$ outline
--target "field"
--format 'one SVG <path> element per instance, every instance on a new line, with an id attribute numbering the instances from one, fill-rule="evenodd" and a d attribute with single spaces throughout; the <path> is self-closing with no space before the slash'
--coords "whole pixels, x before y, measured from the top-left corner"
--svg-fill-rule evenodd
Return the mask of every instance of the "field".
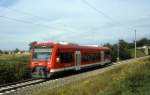
<path id="1" fill-rule="evenodd" d="M 75 81 L 75 82 L 68 84 L 65 85 L 52 90 L 47 88 L 48 89 L 42 89 L 35 92 L 34 93 L 33 95 L 150 95 L 150 59 L 145 59 L 132 63 L 128 64 L 124 64 L 120 66 L 115 69 L 110 70 L 104 73 L 98 75 L 94 77 L 90 77 L 84 80 Z"/>
<path id="2" fill-rule="evenodd" d="M 30 77 L 30 72 L 27 65 L 28 65 L 29 61 L 29 55 L 0 55 L 0 84 L 3 84 L 13 82 L 20 81 L 26 79 Z"/>

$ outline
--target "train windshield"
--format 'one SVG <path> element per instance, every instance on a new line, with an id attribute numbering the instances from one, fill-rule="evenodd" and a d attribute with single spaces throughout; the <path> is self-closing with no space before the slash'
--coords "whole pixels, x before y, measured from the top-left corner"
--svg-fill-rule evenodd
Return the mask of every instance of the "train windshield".
<path id="1" fill-rule="evenodd" d="M 49 61 L 51 57 L 52 53 L 52 48 L 34 48 L 34 49 L 32 57 L 33 60 L 44 60 Z"/>

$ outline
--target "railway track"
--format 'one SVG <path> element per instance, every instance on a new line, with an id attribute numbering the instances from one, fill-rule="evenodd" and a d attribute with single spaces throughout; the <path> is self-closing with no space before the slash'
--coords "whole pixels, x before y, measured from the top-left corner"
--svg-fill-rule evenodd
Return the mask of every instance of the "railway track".
<path id="1" fill-rule="evenodd" d="M 35 79 L 23 82 L 21 82 L 14 84 L 2 86 L 0 86 L 0 95 L 32 95 L 32 93 L 42 88 L 47 88 L 52 89 L 62 86 L 71 82 L 77 81 L 83 79 L 83 80 L 87 78 L 87 77 L 91 77 L 104 72 L 109 70 L 114 69 L 118 66 L 122 64 L 126 64 L 136 61 L 146 58 L 150 58 L 150 56 L 146 56 L 146 57 L 137 58 L 135 59 L 131 59 L 115 63 L 114 63 L 110 65 L 108 65 L 99 69 L 97 69 L 90 71 L 85 72 L 71 75 L 68 76 L 55 79 L 47 80 L 39 79 Z"/>
<path id="2" fill-rule="evenodd" d="M 47 80 L 39 79 L 28 79 L 30 80 L 26 80 L 18 82 L 8 84 L 2 85 L 0 85 L 0 95 L 4 95 L 9 93 L 14 92 L 19 88 L 19 89 L 27 86 L 36 84 L 41 83 L 46 81 Z"/>

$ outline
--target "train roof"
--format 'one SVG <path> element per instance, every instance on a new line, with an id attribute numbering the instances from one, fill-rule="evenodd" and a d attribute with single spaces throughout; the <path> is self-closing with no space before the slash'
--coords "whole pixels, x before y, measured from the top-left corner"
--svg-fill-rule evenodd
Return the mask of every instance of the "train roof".
<path id="1" fill-rule="evenodd" d="M 59 48 L 77 48 L 84 49 L 82 48 L 91 49 L 97 49 L 110 50 L 110 48 L 106 47 L 101 47 L 97 45 L 81 45 L 70 43 L 67 44 L 65 43 L 66 44 L 58 43 L 48 42 L 50 43 L 38 43 L 31 45 L 35 47 L 46 46 L 54 47 L 55 46 Z"/>

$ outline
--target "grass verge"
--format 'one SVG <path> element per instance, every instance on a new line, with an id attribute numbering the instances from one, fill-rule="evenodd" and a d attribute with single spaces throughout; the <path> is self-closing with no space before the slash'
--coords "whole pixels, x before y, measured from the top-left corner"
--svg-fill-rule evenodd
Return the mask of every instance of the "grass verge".
<path id="1" fill-rule="evenodd" d="M 4 84 L 12 82 L 20 81 L 26 79 L 30 77 L 30 72 L 27 66 L 27 65 L 29 62 L 29 56 L 27 55 L 0 55 L 0 84 Z"/>
<path id="2" fill-rule="evenodd" d="M 137 57 L 140 57 L 145 56 L 144 50 L 141 50 L 137 49 L 137 50 L 136 54 L 137 52 Z M 130 54 L 131 52 L 131 57 L 134 58 L 135 52 L 135 50 L 133 49 L 129 49 Z"/>
<path id="3" fill-rule="evenodd" d="M 44 88 L 35 92 L 33 92 L 33 95 L 150 95 L 150 59 L 145 59 L 133 63 L 131 64 L 123 64 L 116 68 L 103 73 L 96 76 L 87 78 L 87 79 L 76 81 L 73 82 L 62 86 L 54 89 Z"/>

